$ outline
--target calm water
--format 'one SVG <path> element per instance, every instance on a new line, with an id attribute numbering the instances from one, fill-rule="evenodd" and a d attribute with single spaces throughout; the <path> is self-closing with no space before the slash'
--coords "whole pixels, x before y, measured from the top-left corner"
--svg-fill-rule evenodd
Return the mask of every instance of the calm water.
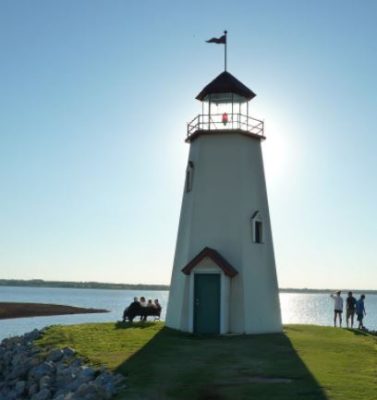
<path id="1" fill-rule="evenodd" d="M 130 303 L 135 295 L 153 299 L 158 298 L 163 308 L 162 313 L 162 320 L 165 316 L 168 296 L 168 291 L 144 291 L 89 289 L 38 288 L 20 287 L 0 287 L 0 301 L 17 302 L 50 303 L 92 308 L 102 308 L 110 310 L 110 313 L 86 314 L 46 317 L 40 317 L 0 320 L 0 340 L 5 337 L 19 335 L 31 330 L 53 324 L 72 324 L 88 322 L 106 322 L 120 320 L 124 307 Z M 281 293 L 280 297 L 283 321 L 285 324 L 294 323 L 332 325 L 332 318 L 333 302 L 328 294 L 309 294 Z M 365 324 L 369 329 L 377 330 L 377 295 L 367 295 L 365 304 L 367 313 Z"/>

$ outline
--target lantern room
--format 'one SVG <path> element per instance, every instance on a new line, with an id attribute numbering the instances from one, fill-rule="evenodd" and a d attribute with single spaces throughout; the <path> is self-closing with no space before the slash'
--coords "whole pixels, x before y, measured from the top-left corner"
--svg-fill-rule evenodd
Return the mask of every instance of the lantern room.
<path id="1" fill-rule="evenodd" d="M 197 95 L 196 99 L 202 102 L 202 112 L 187 124 L 187 140 L 191 141 L 193 137 L 200 133 L 209 133 L 215 131 L 236 131 L 261 138 L 264 138 L 263 121 L 250 117 L 249 102 L 257 95 L 247 87 L 230 73 L 225 70 L 211 82 Z"/>

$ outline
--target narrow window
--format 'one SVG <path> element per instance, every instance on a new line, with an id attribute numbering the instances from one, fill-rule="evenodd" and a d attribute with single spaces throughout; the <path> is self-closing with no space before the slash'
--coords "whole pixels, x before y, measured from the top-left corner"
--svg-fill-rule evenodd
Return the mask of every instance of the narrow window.
<path id="1" fill-rule="evenodd" d="M 253 243 L 258 243 L 260 244 L 264 242 L 264 241 L 263 221 L 259 212 L 260 211 L 255 211 L 251 218 L 252 239 Z"/>
<path id="2" fill-rule="evenodd" d="M 262 222 L 260 221 L 255 221 L 255 243 L 262 243 L 263 241 L 263 233 L 262 228 L 263 230 Z"/>
<path id="3" fill-rule="evenodd" d="M 189 161 L 188 164 L 186 171 L 185 190 L 187 193 L 191 191 L 192 189 L 193 181 L 194 165 L 192 161 Z"/>

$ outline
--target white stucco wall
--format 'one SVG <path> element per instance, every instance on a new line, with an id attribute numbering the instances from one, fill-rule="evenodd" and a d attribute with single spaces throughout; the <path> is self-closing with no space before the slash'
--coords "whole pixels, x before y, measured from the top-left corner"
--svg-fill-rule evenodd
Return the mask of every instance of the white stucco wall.
<path id="1" fill-rule="evenodd" d="M 192 331 L 192 275 L 186 276 L 180 270 L 205 247 L 210 247 L 216 250 L 237 269 L 238 275 L 228 281 L 228 293 L 227 316 L 223 315 L 226 306 L 221 308 L 222 320 L 228 321 L 221 326 L 222 333 L 260 333 L 281 331 L 281 322 L 277 280 L 263 164 L 260 139 L 245 136 L 235 132 L 227 133 L 217 133 L 200 136 L 190 144 L 189 160 L 194 163 L 194 173 L 191 191 L 183 194 L 182 204 L 166 321 L 167 326 L 186 331 Z M 258 244 L 253 242 L 250 218 L 257 209 L 263 222 L 264 243 Z"/>

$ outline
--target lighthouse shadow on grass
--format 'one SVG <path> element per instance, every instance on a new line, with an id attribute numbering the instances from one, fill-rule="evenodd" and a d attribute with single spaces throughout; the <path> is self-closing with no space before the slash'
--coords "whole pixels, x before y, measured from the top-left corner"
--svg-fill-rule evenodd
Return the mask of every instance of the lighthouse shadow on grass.
<path id="1" fill-rule="evenodd" d="M 116 369 L 128 377 L 129 387 L 119 398 L 160 400 L 168 399 L 193 400 L 226 400 L 230 399 L 287 400 L 295 399 L 326 400 L 327 398 L 322 389 L 296 351 L 288 337 L 283 334 L 224 336 L 196 336 L 175 331 L 164 327 L 146 344 Z M 129 329 L 129 325 L 118 325 L 118 329 Z M 132 326 L 142 328 L 144 324 L 140 323 Z"/>

